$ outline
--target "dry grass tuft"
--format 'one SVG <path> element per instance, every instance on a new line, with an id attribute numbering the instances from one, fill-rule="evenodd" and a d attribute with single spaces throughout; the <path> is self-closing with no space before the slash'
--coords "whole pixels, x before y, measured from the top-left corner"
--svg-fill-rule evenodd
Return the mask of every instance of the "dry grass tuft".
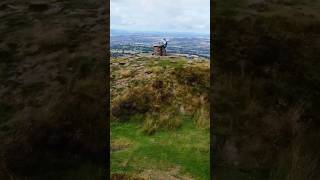
<path id="1" fill-rule="evenodd" d="M 113 141 L 111 141 L 111 152 L 116 151 L 117 151 L 128 148 L 129 147 L 133 144 L 132 143 L 129 139 L 125 138 L 118 138 Z"/>
<path id="2" fill-rule="evenodd" d="M 165 109 L 167 110 L 162 110 L 158 113 L 147 114 L 145 119 L 143 129 L 141 130 L 147 134 L 151 134 L 155 133 L 156 130 L 160 128 L 171 129 L 175 129 L 181 127 L 183 120 L 182 121 L 182 116 L 176 113 L 171 111 L 170 109 Z"/>
<path id="3" fill-rule="evenodd" d="M 124 92 L 124 94 L 119 96 L 112 101 L 111 109 L 111 113 L 114 117 L 120 121 L 125 121 L 129 120 L 129 117 L 135 114 L 140 113 L 145 113 L 149 111 L 151 107 L 150 103 L 152 98 L 152 93 L 148 87 L 144 86 L 140 87 L 131 88 Z"/>
<path id="4" fill-rule="evenodd" d="M 203 107 L 201 108 L 196 112 L 195 117 L 196 125 L 198 128 L 209 129 L 210 127 L 210 112 L 206 109 Z"/>

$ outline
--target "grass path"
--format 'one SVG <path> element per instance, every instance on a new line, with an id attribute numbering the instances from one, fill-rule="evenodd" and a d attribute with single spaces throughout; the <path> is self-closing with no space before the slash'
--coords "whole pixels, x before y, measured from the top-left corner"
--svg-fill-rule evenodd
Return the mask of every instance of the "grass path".
<path id="1" fill-rule="evenodd" d="M 153 135 L 146 135 L 141 130 L 142 124 L 137 122 L 119 123 L 111 123 L 111 148 L 113 149 L 111 153 L 111 173 L 141 174 L 144 171 L 161 170 L 166 173 L 170 169 L 178 169 L 179 175 L 191 177 L 194 179 L 209 180 L 210 168 L 209 152 L 210 152 L 209 142 L 209 131 L 196 128 L 191 119 L 186 119 L 182 127 L 176 130 L 168 131 L 159 131 Z"/>

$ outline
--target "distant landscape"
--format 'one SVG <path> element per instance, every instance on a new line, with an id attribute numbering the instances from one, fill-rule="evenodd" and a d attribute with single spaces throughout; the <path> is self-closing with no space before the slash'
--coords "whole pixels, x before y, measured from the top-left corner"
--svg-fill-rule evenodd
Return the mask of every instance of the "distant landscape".
<path id="1" fill-rule="evenodd" d="M 210 34 L 200 33 L 176 32 L 165 32 L 135 31 L 111 30 L 110 37 L 110 44 L 111 54 L 113 57 L 117 56 L 121 56 L 121 54 L 128 53 L 136 54 L 137 53 L 152 53 L 152 44 L 164 38 L 169 39 L 167 50 L 168 54 L 169 53 L 188 55 L 197 55 L 201 57 L 210 58 Z"/>

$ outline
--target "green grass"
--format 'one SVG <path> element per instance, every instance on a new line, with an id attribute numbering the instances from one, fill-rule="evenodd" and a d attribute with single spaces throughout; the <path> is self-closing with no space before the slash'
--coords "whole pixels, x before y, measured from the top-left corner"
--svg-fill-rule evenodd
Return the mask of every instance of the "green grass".
<path id="1" fill-rule="evenodd" d="M 197 129 L 191 118 L 185 118 L 182 127 L 176 130 L 171 131 L 167 130 L 157 131 L 154 135 L 149 136 L 142 132 L 142 124 L 131 121 L 127 123 L 111 123 L 111 142 L 115 142 L 120 139 L 125 139 L 131 143 L 129 147 L 111 153 L 111 173 L 119 173 L 136 174 L 144 170 L 151 169 L 161 170 L 165 171 L 170 168 L 176 168 L 180 169 L 179 173 L 182 175 L 186 175 L 195 179 L 199 179 L 203 180 L 210 179 L 209 142 L 209 131 Z"/>
<path id="2" fill-rule="evenodd" d="M 157 65 L 162 67 L 165 68 L 181 68 L 188 62 L 183 58 L 176 58 L 175 61 L 173 61 L 169 59 L 162 59 L 157 62 Z"/>

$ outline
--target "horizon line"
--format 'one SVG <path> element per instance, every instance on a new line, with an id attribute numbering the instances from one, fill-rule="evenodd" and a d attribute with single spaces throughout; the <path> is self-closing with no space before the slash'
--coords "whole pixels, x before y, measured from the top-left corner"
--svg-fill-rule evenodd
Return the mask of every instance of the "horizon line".
<path id="1" fill-rule="evenodd" d="M 186 33 L 201 34 L 210 35 L 210 30 L 209 32 L 189 31 L 172 31 L 168 30 L 170 31 L 153 30 L 130 30 L 118 28 L 110 28 L 110 33 L 111 35 L 111 31 L 118 31 L 116 30 L 120 31 L 133 32 L 149 32 L 164 33 Z"/>

